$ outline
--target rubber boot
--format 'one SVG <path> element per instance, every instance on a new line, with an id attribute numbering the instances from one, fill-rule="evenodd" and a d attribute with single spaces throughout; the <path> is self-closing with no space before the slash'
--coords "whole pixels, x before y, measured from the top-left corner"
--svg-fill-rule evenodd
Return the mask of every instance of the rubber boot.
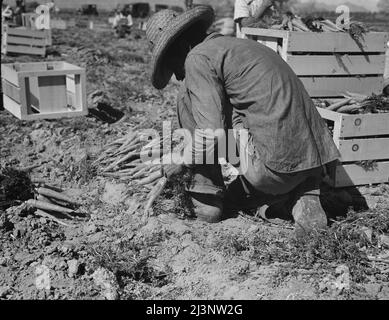
<path id="1" fill-rule="evenodd" d="M 296 201 L 293 207 L 292 212 L 293 217 L 295 222 L 295 231 L 298 236 L 311 232 L 315 230 L 325 229 L 327 226 L 327 218 L 324 210 L 321 205 L 320 200 L 320 190 L 318 181 L 313 178 L 307 180 L 300 185 L 296 190 Z"/>

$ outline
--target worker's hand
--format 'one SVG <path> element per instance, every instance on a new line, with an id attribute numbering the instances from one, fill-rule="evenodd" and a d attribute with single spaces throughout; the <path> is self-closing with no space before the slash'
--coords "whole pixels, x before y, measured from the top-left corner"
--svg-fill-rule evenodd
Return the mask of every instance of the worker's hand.
<path id="1" fill-rule="evenodd" d="M 170 164 L 168 165 L 162 165 L 162 174 L 170 180 L 171 178 L 180 174 L 183 173 L 184 169 L 185 169 L 184 165 Z"/>

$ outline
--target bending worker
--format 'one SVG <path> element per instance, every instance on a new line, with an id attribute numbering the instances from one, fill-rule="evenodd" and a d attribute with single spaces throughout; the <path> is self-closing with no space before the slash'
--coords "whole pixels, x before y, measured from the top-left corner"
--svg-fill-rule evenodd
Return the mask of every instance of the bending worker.
<path id="1" fill-rule="evenodd" d="M 272 50 L 254 41 L 227 37 L 214 33 L 207 35 L 206 31 L 213 22 L 214 12 L 210 6 L 198 6 L 181 14 L 168 10 L 162 10 L 151 17 L 147 25 L 147 37 L 152 49 L 152 67 L 151 82 L 156 89 L 163 89 L 174 74 L 182 83 L 177 105 L 180 126 L 195 135 L 192 157 L 205 159 L 218 148 L 217 142 L 228 129 L 238 129 L 248 133 L 248 139 L 238 139 L 240 161 L 246 164 L 246 170 L 226 188 L 223 181 L 220 164 L 199 164 L 188 159 L 185 163 L 193 171 L 193 181 L 187 190 L 191 197 L 195 213 L 199 219 L 209 222 L 220 222 L 231 209 L 244 209 L 250 206 L 272 205 L 283 200 L 285 207 L 289 204 L 296 224 L 300 229 L 324 228 L 328 223 L 319 199 L 320 194 L 319 185 L 325 173 L 325 166 L 339 159 L 339 153 L 326 126 L 301 82 L 289 66 Z M 183 168 L 178 165 L 166 165 L 164 169 L 168 178 Z M 204 146 L 203 138 L 211 138 L 214 143 Z"/>

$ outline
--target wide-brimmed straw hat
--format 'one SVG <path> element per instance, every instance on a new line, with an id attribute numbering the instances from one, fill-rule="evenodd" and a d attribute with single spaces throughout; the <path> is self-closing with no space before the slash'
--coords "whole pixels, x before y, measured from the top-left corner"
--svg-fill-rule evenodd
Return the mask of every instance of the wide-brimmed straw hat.
<path id="1" fill-rule="evenodd" d="M 164 88 L 168 83 L 173 73 L 164 62 L 164 58 L 169 48 L 180 35 L 187 29 L 195 24 L 205 32 L 210 27 L 214 19 L 214 12 L 211 6 L 197 6 L 181 14 L 169 9 L 163 10 L 158 12 L 151 17 L 147 23 L 146 35 L 151 47 L 152 55 L 152 64 L 151 81 L 154 87 L 158 89 Z"/>

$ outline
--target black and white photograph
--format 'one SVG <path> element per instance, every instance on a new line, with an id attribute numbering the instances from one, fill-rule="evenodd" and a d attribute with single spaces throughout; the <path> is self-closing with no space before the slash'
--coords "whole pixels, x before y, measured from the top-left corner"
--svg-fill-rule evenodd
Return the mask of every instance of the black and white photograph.
<path id="1" fill-rule="evenodd" d="M 389 300 L 389 0 L 52 0 L 2 0 L 1 7 L 0 200 L 0 301 L 124 301 L 128 304 L 127 312 L 140 313 L 139 319 L 200 319 L 215 315 L 233 319 L 251 319 L 249 312 L 258 312 L 264 300 L 280 301 Z"/>

